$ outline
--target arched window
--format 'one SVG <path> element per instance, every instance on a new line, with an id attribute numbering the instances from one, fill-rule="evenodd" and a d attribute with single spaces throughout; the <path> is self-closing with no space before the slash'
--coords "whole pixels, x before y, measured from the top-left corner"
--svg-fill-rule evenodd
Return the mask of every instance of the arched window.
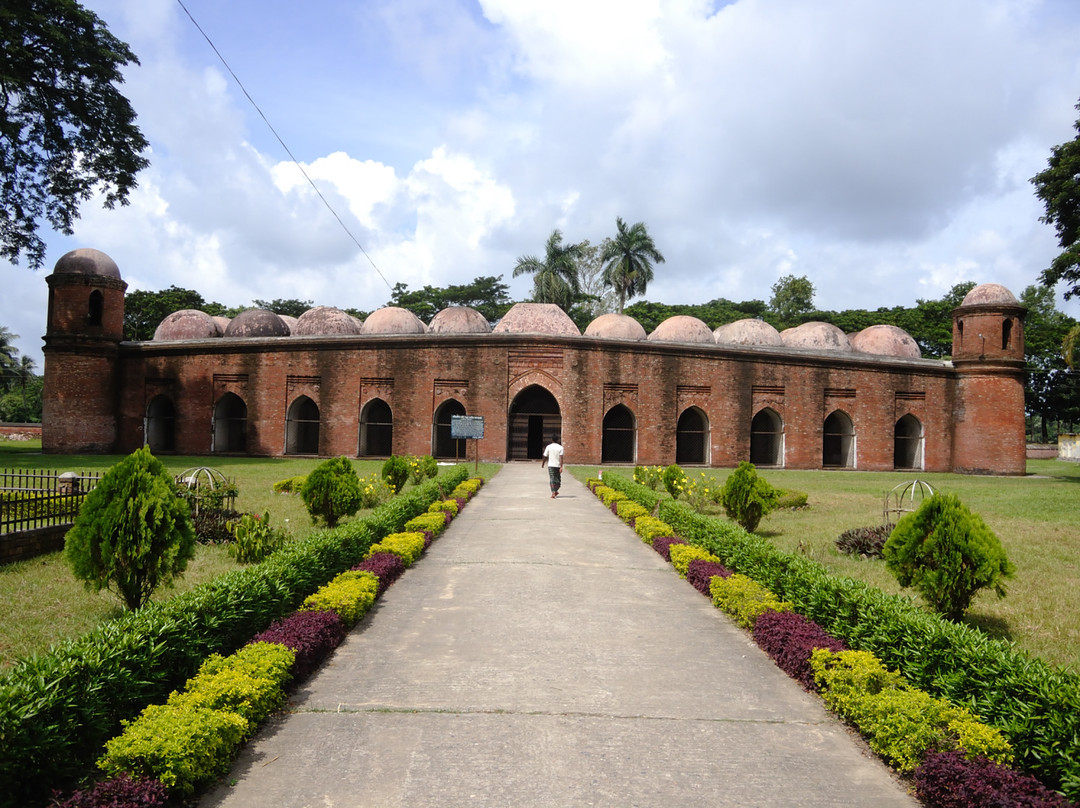
<path id="1" fill-rule="evenodd" d="M 175 408 L 171 399 L 164 395 L 157 395 L 149 402 L 145 416 L 144 431 L 146 444 L 153 453 L 170 452 L 175 451 Z"/>
<path id="2" fill-rule="evenodd" d="M 561 411 L 558 403 L 553 394 L 539 385 L 530 385 L 516 395 L 510 407 L 508 420 L 507 449 L 507 459 L 513 460 L 538 459 L 542 457 L 543 449 L 553 435 L 561 432 Z"/>
<path id="3" fill-rule="evenodd" d="M 636 427 L 634 415 L 625 405 L 616 405 L 604 415 L 602 430 L 602 463 L 635 463 L 636 449 Z"/>
<path id="4" fill-rule="evenodd" d="M 906 414 L 896 422 L 894 430 L 894 467 L 898 469 L 922 469 L 924 465 L 924 440 L 922 424 L 914 415 Z"/>
<path id="5" fill-rule="evenodd" d="M 393 438 L 393 418 L 390 406 L 384 400 L 376 398 L 367 403 L 361 411 L 360 426 L 359 455 L 366 456 L 388 457 L 392 454 Z"/>
<path id="6" fill-rule="evenodd" d="M 464 406 L 453 398 L 444 402 L 436 410 L 434 416 L 432 446 L 432 455 L 436 458 L 447 458 L 458 459 L 467 457 L 467 448 L 465 439 L 454 439 L 451 435 L 451 417 L 455 415 L 465 415 L 466 411 Z"/>
<path id="7" fill-rule="evenodd" d="M 228 392 L 221 397 L 215 406 L 212 439 L 212 451 L 216 453 L 234 453 L 246 451 L 246 437 L 247 407 L 245 402 L 236 394 Z"/>
<path id="8" fill-rule="evenodd" d="M 104 305 L 104 294 L 99 290 L 95 290 L 90 294 L 89 299 L 87 319 L 88 325 L 95 326 L 101 326 L 103 321 Z"/>
<path id="9" fill-rule="evenodd" d="M 320 413 L 317 404 L 307 396 L 301 394 L 290 406 L 287 413 L 286 428 L 286 454 L 318 454 L 319 448 L 319 437 Z"/>
<path id="10" fill-rule="evenodd" d="M 1003 321 L 1002 334 L 1002 350 L 1008 350 L 1010 347 L 1013 323 L 1011 319 L 1006 319 Z"/>
<path id="11" fill-rule="evenodd" d="M 704 412 L 696 407 L 690 407 L 683 412 L 678 419 L 676 435 L 676 464 L 707 464 L 709 460 L 709 436 L 708 419 Z"/>
<path id="12" fill-rule="evenodd" d="M 830 414 L 824 422 L 822 464 L 827 467 L 854 468 L 856 459 L 855 446 L 855 433 L 851 418 L 844 411 L 837 410 Z"/>
<path id="13" fill-rule="evenodd" d="M 753 418 L 751 425 L 750 448 L 750 462 L 757 466 L 783 466 L 784 439 L 783 424 L 781 416 L 770 408 L 761 409 Z"/>

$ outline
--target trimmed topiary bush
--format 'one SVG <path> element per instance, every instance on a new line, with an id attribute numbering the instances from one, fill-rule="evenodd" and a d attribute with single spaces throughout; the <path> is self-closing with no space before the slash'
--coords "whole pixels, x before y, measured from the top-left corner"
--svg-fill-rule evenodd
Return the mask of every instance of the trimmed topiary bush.
<path id="1" fill-rule="evenodd" d="M 372 572 L 349 570 L 338 575 L 331 581 L 304 600 L 299 610 L 322 611 L 334 611 L 347 627 L 351 627 L 365 615 L 375 600 L 379 589 L 379 580 Z"/>
<path id="2" fill-rule="evenodd" d="M 713 604 L 733 618 L 737 623 L 745 628 L 753 628 L 754 624 L 759 616 L 770 609 L 774 611 L 791 611 L 791 604 L 780 601 L 775 595 L 746 576 L 739 574 L 734 574 L 727 578 L 715 577 L 710 580 L 710 592 Z"/>
<path id="3" fill-rule="evenodd" d="M 673 536 L 674 532 L 669 524 L 652 516 L 642 516 L 635 519 L 634 530 L 644 542 L 651 545 L 656 537 L 661 536 Z"/>
<path id="4" fill-rule="evenodd" d="M 719 562 L 718 558 L 703 548 L 683 543 L 669 547 L 669 555 L 671 563 L 678 572 L 681 578 L 686 578 L 690 562 L 694 560 L 701 560 L 715 562 Z"/>
<path id="5" fill-rule="evenodd" d="M 763 517 L 773 510 L 778 498 L 777 491 L 766 481 L 758 476 L 754 465 L 743 460 L 725 482 L 721 495 L 721 503 L 727 515 L 746 530 L 753 533 Z"/>
<path id="6" fill-rule="evenodd" d="M 984 588 L 992 588 L 1000 598 L 1006 594 L 1004 581 L 1013 576 L 1015 569 L 1009 562 L 999 540 L 978 515 L 972 512 L 954 495 L 936 494 L 924 501 L 916 511 L 901 518 L 884 546 L 883 553 L 887 567 L 896 577 L 901 586 L 916 588 L 930 607 L 946 619 L 959 621 L 977 593 Z"/>
<path id="7" fill-rule="evenodd" d="M 183 573 L 189 560 L 194 557 L 196 541 L 188 504 L 179 497 L 172 477 L 147 447 L 143 447 L 109 469 L 85 499 L 73 526 L 66 535 L 64 557 L 76 577 L 94 591 L 107 589 L 119 595 L 128 611 L 138 610 L 160 585 L 170 586 L 174 578 Z"/>
<path id="8" fill-rule="evenodd" d="M 300 492 L 303 501 L 314 523 L 321 519 L 329 527 L 334 527 L 342 517 L 354 515 L 361 507 L 361 495 L 358 477 L 350 461 L 345 456 L 324 461 L 309 474 Z"/>
<path id="9" fill-rule="evenodd" d="M 413 531 L 396 533 L 385 536 L 380 542 L 371 546 L 366 557 L 383 552 L 388 552 L 399 555 L 407 568 L 418 559 L 425 549 L 425 539 L 423 533 Z"/>
<path id="10" fill-rule="evenodd" d="M 381 472 L 382 477 L 395 493 L 401 493 L 410 475 L 410 470 L 408 461 L 404 458 L 392 454 L 384 463 Z"/>
<path id="11" fill-rule="evenodd" d="M 429 512 L 417 516 L 407 522 L 404 527 L 405 531 L 410 532 L 421 532 L 428 531 L 434 536 L 441 534 L 445 529 L 449 522 L 448 515 L 444 512 Z"/>

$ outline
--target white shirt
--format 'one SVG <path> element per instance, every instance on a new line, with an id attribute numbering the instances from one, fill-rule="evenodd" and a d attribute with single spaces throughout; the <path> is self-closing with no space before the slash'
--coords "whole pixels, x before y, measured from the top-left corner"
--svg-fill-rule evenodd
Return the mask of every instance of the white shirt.
<path id="1" fill-rule="evenodd" d="M 558 442 L 552 442 L 543 450 L 543 457 L 547 458 L 547 463 L 548 467 L 561 468 L 564 451 L 563 447 Z"/>

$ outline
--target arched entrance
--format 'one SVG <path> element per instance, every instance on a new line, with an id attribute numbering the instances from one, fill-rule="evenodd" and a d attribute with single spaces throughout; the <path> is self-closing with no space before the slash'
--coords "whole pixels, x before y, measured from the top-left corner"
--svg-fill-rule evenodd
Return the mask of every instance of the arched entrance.
<path id="1" fill-rule="evenodd" d="M 620 404 L 610 409 L 604 417 L 602 431 L 602 463 L 634 463 L 636 454 L 636 423 L 633 413 L 625 406 Z"/>
<path id="2" fill-rule="evenodd" d="M 682 413 L 678 419 L 676 437 L 676 464 L 707 464 L 709 460 L 709 436 L 708 419 L 704 412 L 698 407 L 690 407 Z"/>
<path id="3" fill-rule="evenodd" d="M 234 393 L 226 392 L 215 405 L 212 438 L 212 453 L 242 453 L 246 451 L 246 433 L 247 411 L 246 403 Z"/>
<path id="4" fill-rule="evenodd" d="M 463 459 L 467 457 L 466 439 L 455 439 L 451 437 L 451 417 L 455 415 L 465 415 L 466 411 L 464 406 L 453 398 L 444 402 L 436 410 L 434 416 L 432 446 L 432 454 L 434 458 L 455 459 Z"/>
<path id="5" fill-rule="evenodd" d="M 900 418 L 895 425 L 894 432 L 894 467 L 898 469 L 923 469 L 923 455 L 924 440 L 922 424 L 914 415 L 908 414 Z"/>
<path id="6" fill-rule="evenodd" d="M 838 410 L 830 414 L 824 422 L 822 463 L 824 467 L 855 468 L 855 433 L 851 417 L 842 411 Z"/>
<path id="7" fill-rule="evenodd" d="M 171 452 L 175 450 L 175 408 L 171 399 L 164 395 L 158 395 L 153 398 L 148 405 L 145 417 L 144 430 L 146 444 L 152 453 Z"/>
<path id="8" fill-rule="evenodd" d="M 508 420 L 507 449 L 507 460 L 515 460 L 540 459 L 545 445 L 551 439 L 552 435 L 561 432 L 561 410 L 555 397 L 546 389 L 538 385 L 531 385 L 520 392 L 511 403 Z"/>
<path id="9" fill-rule="evenodd" d="M 317 404 L 307 396 L 301 394 L 290 406 L 287 413 L 286 432 L 286 454 L 318 454 L 319 444 L 320 413 Z"/>
<path id="10" fill-rule="evenodd" d="M 770 408 L 764 408 L 753 417 L 751 425 L 750 450 L 750 462 L 757 466 L 783 466 L 783 423 L 778 413 Z"/>
<path id="11" fill-rule="evenodd" d="M 367 456 L 387 457 L 392 454 L 393 432 L 393 419 L 391 407 L 381 399 L 377 398 L 368 402 L 361 410 L 358 455 Z"/>

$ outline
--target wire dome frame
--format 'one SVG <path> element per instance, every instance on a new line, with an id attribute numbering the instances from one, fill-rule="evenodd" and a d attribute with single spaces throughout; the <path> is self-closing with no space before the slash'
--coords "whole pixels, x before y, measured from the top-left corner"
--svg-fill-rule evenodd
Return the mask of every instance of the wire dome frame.
<path id="1" fill-rule="evenodd" d="M 899 484 L 890 491 L 886 493 L 883 504 L 883 516 L 886 524 L 896 524 L 903 515 L 917 510 L 924 499 L 935 495 L 935 490 L 926 481 L 916 479 L 908 482 Z"/>
<path id="2" fill-rule="evenodd" d="M 235 500 L 236 494 L 235 490 L 228 490 L 235 488 L 225 476 L 218 470 L 204 466 L 189 468 L 176 476 L 176 482 L 180 487 L 187 489 L 194 513 L 198 514 L 203 499 L 209 499 L 215 507 L 221 508 L 227 500 L 230 510 Z"/>

